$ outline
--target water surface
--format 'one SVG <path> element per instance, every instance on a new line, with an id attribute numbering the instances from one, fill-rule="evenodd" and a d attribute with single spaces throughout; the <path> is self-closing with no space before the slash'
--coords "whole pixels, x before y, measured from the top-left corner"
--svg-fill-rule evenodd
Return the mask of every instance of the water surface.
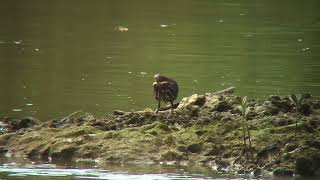
<path id="1" fill-rule="evenodd" d="M 95 163 L 60 163 L 56 164 L 25 161 L 22 163 L 20 158 L 19 162 L 4 160 L 4 163 L 0 167 L 0 178 L 9 179 L 36 179 L 34 180 L 43 179 L 61 179 L 65 180 L 70 179 L 94 179 L 123 180 L 167 180 L 176 179 L 174 180 L 183 179 L 220 179 L 222 180 L 230 178 L 235 179 L 239 179 L 251 176 L 246 176 L 224 175 L 215 173 L 207 167 L 201 167 L 197 166 L 193 167 L 176 166 L 168 165 L 153 165 L 131 164 L 106 164 L 98 165 Z"/>
<path id="2" fill-rule="evenodd" d="M 30 179 L 35 180 L 50 179 L 54 180 L 89 179 L 122 180 L 196 180 L 200 179 L 215 180 L 243 180 L 247 179 L 254 180 L 316 180 L 320 177 L 278 177 L 274 176 L 266 177 L 254 177 L 253 175 L 227 174 L 223 174 L 212 171 L 212 169 L 208 167 L 198 166 L 188 166 L 145 164 L 108 164 L 89 162 L 73 163 L 67 162 L 59 162 L 55 164 L 46 162 L 24 160 L 20 158 L 0 158 L 0 179 Z"/>
<path id="3" fill-rule="evenodd" d="M 175 78 L 180 84 L 179 99 L 192 94 L 216 91 L 234 85 L 238 95 L 263 98 L 271 94 L 279 94 L 283 95 L 302 92 L 308 92 L 320 97 L 320 1 L 316 0 L 301 1 L 297 0 L 284 0 L 280 1 L 270 0 L 176 0 L 172 1 L 164 0 L 159 1 L 151 0 L 131 1 L 127 0 L 61 1 L 52 1 L 30 0 L 26 1 L 10 0 L 3 0 L 0 9 L 0 103 L 0 116 L 23 116 L 32 115 L 44 121 L 53 118 L 59 118 L 78 110 L 101 116 L 108 114 L 114 109 L 131 110 L 140 110 L 146 108 L 155 108 L 156 104 L 152 96 L 152 76 L 158 72 Z M 128 29 L 122 31 L 119 26 Z"/>

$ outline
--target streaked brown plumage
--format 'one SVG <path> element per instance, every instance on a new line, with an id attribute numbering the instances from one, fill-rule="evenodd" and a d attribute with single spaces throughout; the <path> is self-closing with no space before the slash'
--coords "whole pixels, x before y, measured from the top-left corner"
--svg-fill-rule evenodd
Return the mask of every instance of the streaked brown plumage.
<path id="1" fill-rule="evenodd" d="M 156 111 L 157 114 L 160 109 L 161 104 L 161 100 L 162 101 L 166 103 L 169 102 L 171 103 L 171 114 L 173 111 L 173 103 L 175 99 L 176 99 L 178 95 L 179 89 L 177 82 L 174 80 L 165 76 L 159 75 L 161 74 L 156 74 L 154 77 L 155 82 L 153 84 L 154 95 L 156 100 L 158 101 L 158 107 Z"/>

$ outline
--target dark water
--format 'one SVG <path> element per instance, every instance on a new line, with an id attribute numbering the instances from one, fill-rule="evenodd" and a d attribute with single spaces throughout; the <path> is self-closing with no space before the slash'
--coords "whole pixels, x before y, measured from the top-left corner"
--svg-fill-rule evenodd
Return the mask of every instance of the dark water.
<path id="1" fill-rule="evenodd" d="M 180 0 L 146 0 L 136 1 L 122 0 L 64 1 L 58 0 L 54 1 L 32 0 L 25 1 L 11 0 L 2 0 L 0 8 L 0 116 L 22 116 L 31 115 L 44 120 L 62 117 L 74 111 L 81 110 L 100 116 L 110 113 L 112 109 L 139 110 L 149 107 L 154 108 L 156 104 L 152 96 L 152 76 L 156 73 L 161 73 L 175 78 L 180 84 L 180 98 L 196 93 L 215 91 L 234 85 L 238 95 L 246 95 L 250 97 L 265 97 L 272 93 L 284 95 L 292 93 L 308 92 L 320 97 L 320 0 L 302 0 Z"/>

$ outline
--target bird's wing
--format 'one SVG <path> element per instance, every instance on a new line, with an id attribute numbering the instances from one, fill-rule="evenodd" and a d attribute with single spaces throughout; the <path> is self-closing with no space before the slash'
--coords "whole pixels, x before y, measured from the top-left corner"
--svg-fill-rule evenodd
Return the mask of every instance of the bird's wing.
<path id="1" fill-rule="evenodd" d="M 153 90 L 155 98 L 156 99 L 158 100 L 159 99 L 159 95 L 160 91 L 159 84 L 158 82 L 154 82 L 153 85 Z"/>
<path id="2" fill-rule="evenodd" d="M 166 81 L 161 81 L 163 82 L 154 82 L 153 85 L 153 89 L 155 96 L 156 100 L 157 99 L 160 97 L 160 93 L 165 91 L 169 89 L 170 89 L 170 82 Z"/>
<path id="3" fill-rule="evenodd" d="M 164 88 L 170 87 L 171 83 L 168 81 L 161 81 L 163 82 L 158 82 L 159 86 L 163 87 Z"/>

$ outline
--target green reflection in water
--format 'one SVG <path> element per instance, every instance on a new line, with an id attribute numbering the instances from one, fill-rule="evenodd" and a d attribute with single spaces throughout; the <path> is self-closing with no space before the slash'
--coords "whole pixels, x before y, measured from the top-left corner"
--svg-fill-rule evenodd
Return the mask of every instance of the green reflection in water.
<path id="1" fill-rule="evenodd" d="M 156 104 L 152 96 L 152 76 L 156 73 L 162 73 L 175 78 L 180 84 L 180 98 L 196 93 L 201 93 L 219 90 L 229 86 L 236 86 L 238 95 L 247 95 L 251 97 L 265 97 L 271 94 L 279 94 L 283 95 L 301 92 L 309 92 L 319 97 L 320 77 L 320 14 L 318 10 L 320 1 L 316 0 L 305 1 L 293 0 L 276 1 L 272 0 L 255 1 L 251 0 L 227 1 L 223 0 L 213 1 L 208 0 L 198 1 L 128 1 L 124 0 L 92 1 L 48 1 L 32 0 L 28 1 L 4 0 L 0 8 L 0 20 L 2 27 L 0 31 L 0 108 L 1 116 L 10 115 L 20 116 L 33 115 L 44 121 L 52 118 L 61 117 L 80 109 L 86 112 L 91 112 L 99 116 L 105 115 L 114 109 L 131 110 L 140 110 L 148 107 L 155 108 Z M 127 27 L 129 31 L 121 32 L 115 28 L 119 26 Z M 14 109 L 23 111 L 11 111 Z"/>

